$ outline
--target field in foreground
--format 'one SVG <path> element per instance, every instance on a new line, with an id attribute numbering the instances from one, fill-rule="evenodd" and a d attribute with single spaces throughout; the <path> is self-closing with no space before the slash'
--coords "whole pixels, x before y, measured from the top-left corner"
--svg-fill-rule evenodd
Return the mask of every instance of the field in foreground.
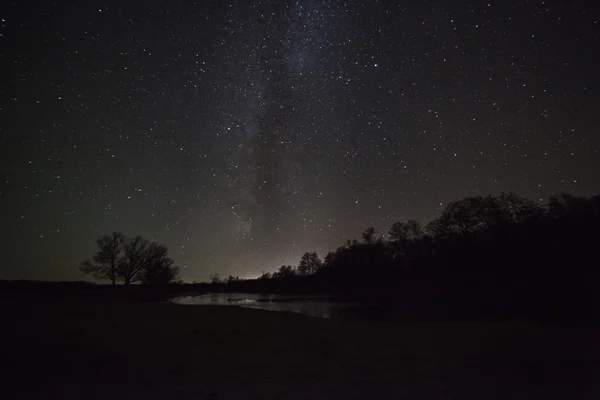
<path id="1" fill-rule="evenodd" d="M 0 300 L 4 335 L 2 358 L 5 398 L 68 398 L 103 399 L 107 398 L 176 399 L 360 399 L 396 398 L 417 399 L 520 399 L 543 398 L 600 399 L 600 347 L 597 327 L 517 322 L 424 322 L 323 320 L 291 314 L 219 306 L 191 306 L 69 297 L 58 298 L 11 295 Z"/>

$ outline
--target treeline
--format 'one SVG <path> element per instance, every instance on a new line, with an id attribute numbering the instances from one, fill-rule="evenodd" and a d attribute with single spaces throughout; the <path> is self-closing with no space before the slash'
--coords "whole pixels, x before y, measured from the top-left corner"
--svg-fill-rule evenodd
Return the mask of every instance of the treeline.
<path id="1" fill-rule="evenodd" d="M 298 266 L 283 265 L 274 273 L 266 272 L 258 279 L 260 290 L 271 290 L 284 287 L 293 290 L 309 287 L 322 291 L 341 291 L 354 294 L 359 298 L 371 297 L 392 299 L 425 306 L 464 309 L 477 306 L 515 311 L 529 307 L 553 309 L 559 308 L 586 307 L 596 301 L 599 286 L 598 257 L 596 247 L 600 241 L 600 196 L 588 198 L 564 193 L 554 196 L 544 206 L 513 193 L 504 193 L 498 196 L 470 197 L 449 203 L 439 217 L 425 225 L 413 220 L 395 222 L 390 228 L 386 238 L 373 227 L 366 228 L 359 240 L 347 240 L 345 244 L 330 252 L 321 261 L 315 252 L 304 254 Z M 229 279 L 232 286 L 239 286 L 239 279 Z"/>
<path id="2" fill-rule="evenodd" d="M 284 265 L 274 272 L 263 272 L 259 279 L 245 280 L 235 276 L 222 277 L 212 274 L 208 284 L 170 285 L 169 291 L 210 291 L 331 293 L 356 300 L 392 303 L 405 307 L 403 311 L 421 315 L 431 312 L 446 314 L 475 313 L 538 313 L 559 314 L 588 313 L 600 306 L 600 275 L 597 247 L 600 242 L 600 196 L 584 197 L 564 193 L 551 197 L 545 206 L 512 193 L 504 193 L 498 196 L 469 197 L 449 203 L 438 218 L 424 225 L 414 220 L 394 222 L 385 235 L 374 227 L 365 228 L 359 239 L 348 240 L 321 260 L 316 252 L 306 252 L 296 266 Z M 119 232 L 98 238 L 96 255 L 80 264 L 82 271 L 97 278 L 127 285 L 136 282 L 159 285 L 178 282 L 178 271 L 164 246 L 139 237 L 127 238 Z"/>
<path id="3" fill-rule="evenodd" d="M 168 255 L 167 247 L 158 243 L 147 240 L 140 236 L 128 238 L 118 231 L 110 235 L 101 236 L 96 242 L 97 251 L 93 257 L 82 262 L 79 268 L 84 274 L 90 274 L 95 278 L 101 280 L 108 280 L 114 285 L 122 282 L 125 286 L 137 281 L 143 284 L 162 285 L 176 282 L 179 275 L 179 268 L 173 265 L 174 261 Z"/>

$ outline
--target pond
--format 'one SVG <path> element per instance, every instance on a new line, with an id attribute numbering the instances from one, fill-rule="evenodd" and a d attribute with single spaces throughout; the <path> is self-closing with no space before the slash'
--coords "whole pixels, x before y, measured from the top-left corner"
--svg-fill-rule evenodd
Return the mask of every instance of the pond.
<path id="1" fill-rule="evenodd" d="M 324 318 L 330 318 L 334 317 L 342 310 L 357 304 L 354 303 L 333 301 L 332 297 L 312 295 L 288 295 L 266 294 L 242 293 L 209 293 L 211 294 L 180 296 L 170 301 L 176 304 L 187 305 L 223 305 L 236 306 L 274 311 L 281 311 L 299 313 L 313 317 Z"/>

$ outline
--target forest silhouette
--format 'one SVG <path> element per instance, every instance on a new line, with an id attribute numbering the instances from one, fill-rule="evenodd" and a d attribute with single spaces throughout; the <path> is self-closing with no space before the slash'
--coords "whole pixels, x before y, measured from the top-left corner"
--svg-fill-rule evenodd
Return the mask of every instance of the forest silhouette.
<path id="1" fill-rule="evenodd" d="M 397 312 L 412 316 L 443 315 L 458 317 L 520 315 L 576 316 L 589 314 L 600 302 L 597 246 L 600 238 L 600 196 L 586 197 L 563 193 L 551 197 L 545 206 L 512 193 L 503 193 L 499 195 L 468 197 L 448 203 L 439 217 L 424 225 L 414 220 L 394 222 L 385 237 L 374 227 L 368 227 L 362 232 L 360 240 L 352 239 L 330 252 L 321 260 L 316 252 L 305 252 L 297 266 L 283 265 L 274 272 L 263 272 L 259 278 L 246 280 L 232 275 L 223 278 L 217 273 L 211 274 L 209 283 L 183 284 L 165 246 L 148 241 L 138 236 L 130 239 L 119 233 L 102 237 L 97 241 L 98 251 L 93 258 L 82 263 L 79 269 L 98 278 L 126 284 L 137 282 L 163 287 L 170 283 L 168 293 L 173 295 L 194 290 L 201 291 L 292 293 L 331 293 L 339 298 L 389 305 Z"/>
<path id="2" fill-rule="evenodd" d="M 600 238 L 600 196 L 586 197 L 563 193 L 551 197 L 545 206 L 512 193 L 503 193 L 498 196 L 468 197 L 448 203 L 441 215 L 424 226 L 414 220 L 395 222 L 387 233 L 387 239 L 373 227 L 366 227 L 359 240 L 353 239 L 325 255 L 322 262 L 314 251 L 305 253 L 298 266 L 283 265 L 274 273 L 265 272 L 255 281 L 244 281 L 232 276 L 221 280 L 217 274 L 211 277 L 212 290 L 283 292 L 332 292 L 354 300 L 393 304 L 397 311 L 416 315 L 442 315 L 471 317 L 475 315 L 560 315 L 571 317 L 589 314 L 598 304 L 599 279 L 597 246 Z"/>

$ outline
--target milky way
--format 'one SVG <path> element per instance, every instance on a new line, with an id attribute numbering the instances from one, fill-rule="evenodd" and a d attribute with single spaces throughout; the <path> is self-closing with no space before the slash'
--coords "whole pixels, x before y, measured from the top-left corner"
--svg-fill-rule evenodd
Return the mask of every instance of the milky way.
<path id="1" fill-rule="evenodd" d="M 150 2 L 83 2 L 57 5 L 17 2 L 6 7 L 1 26 L 2 78 L 2 134 L 0 150 L 0 202 L 5 253 L 0 278 L 82 279 L 76 264 L 93 252 L 95 237 L 114 231 L 141 235 L 167 244 L 186 281 L 205 280 L 212 271 L 249 277 L 284 264 L 296 264 L 304 251 L 318 251 L 321 256 L 372 225 L 384 234 L 393 222 L 410 218 L 425 222 L 437 216 L 448 202 L 466 196 L 513 191 L 540 202 L 560 190 L 588 196 L 600 192 L 600 135 L 598 131 L 600 30 L 598 10 L 585 1 L 541 1 L 468 4 L 464 2 L 248 1 Z"/>

